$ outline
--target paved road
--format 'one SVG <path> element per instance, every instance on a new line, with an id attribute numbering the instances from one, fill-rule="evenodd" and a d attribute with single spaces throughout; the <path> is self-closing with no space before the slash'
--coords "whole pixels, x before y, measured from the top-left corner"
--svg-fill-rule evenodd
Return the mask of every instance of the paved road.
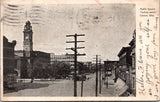
<path id="1" fill-rule="evenodd" d="M 58 80 L 54 81 L 36 81 L 33 83 L 27 83 L 21 86 L 23 87 L 19 88 L 17 92 L 13 92 L 4 94 L 4 96 L 73 96 L 74 91 L 73 90 L 73 80 Z M 95 74 L 91 74 L 87 76 L 91 78 L 90 79 L 85 81 L 84 82 L 83 96 L 95 96 Z M 77 84 L 77 94 L 80 98 L 81 92 L 81 81 L 78 81 Z"/>

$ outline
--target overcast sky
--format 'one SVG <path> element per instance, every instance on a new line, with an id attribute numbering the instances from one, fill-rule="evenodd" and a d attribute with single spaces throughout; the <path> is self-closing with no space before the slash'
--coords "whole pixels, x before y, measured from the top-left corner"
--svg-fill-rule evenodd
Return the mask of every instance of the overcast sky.
<path id="1" fill-rule="evenodd" d="M 66 34 L 85 34 L 85 37 L 78 37 L 78 40 L 84 40 L 86 43 L 79 43 L 78 46 L 83 46 L 86 48 L 77 52 L 82 53 L 86 53 L 86 57 L 80 57 L 77 59 L 87 61 L 91 61 L 96 54 L 99 54 L 103 60 L 109 59 L 110 60 L 118 60 L 117 54 L 118 54 L 122 47 L 127 46 L 130 41 L 131 41 L 133 32 L 135 28 L 136 23 L 135 18 L 135 5 L 131 4 L 117 4 L 85 5 L 71 5 L 65 4 L 67 5 L 5 5 L 4 8 L 4 35 L 10 40 L 8 41 L 16 40 L 17 44 L 15 48 L 17 50 L 23 50 L 23 31 L 26 20 L 30 20 L 32 26 L 33 34 L 33 49 L 36 50 L 45 51 L 45 52 L 58 54 L 73 53 L 72 51 L 65 51 L 66 47 L 71 47 L 75 45 L 71 44 L 66 44 L 66 41 L 73 40 L 72 38 L 66 38 Z"/>

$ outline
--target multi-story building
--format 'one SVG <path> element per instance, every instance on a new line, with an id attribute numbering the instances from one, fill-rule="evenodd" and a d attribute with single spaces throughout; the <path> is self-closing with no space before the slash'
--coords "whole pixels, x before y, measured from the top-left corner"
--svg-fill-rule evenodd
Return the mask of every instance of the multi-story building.
<path id="1" fill-rule="evenodd" d="M 134 95 L 136 95 L 136 81 L 135 77 L 136 75 L 135 57 L 136 59 L 135 55 L 136 39 L 136 30 L 134 30 L 133 37 L 134 38 L 130 41 L 129 45 L 131 46 L 127 47 L 122 47 L 122 48 L 119 53 L 118 55 L 119 59 L 118 68 L 118 76 L 124 81 L 125 81 L 129 88 L 129 90 L 128 91 Z"/>
<path id="2" fill-rule="evenodd" d="M 56 55 L 53 53 L 51 53 L 50 56 L 51 60 L 50 58 L 50 63 L 53 64 L 55 63 L 53 62 L 63 62 L 71 64 L 75 63 L 74 62 L 74 56 L 73 55 L 65 54 L 60 55 Z"/>
<path id="3" fill-rule="evenodd" d="M 118 68 L 118 76 L 125 82 L 126 82 L 127 85 L 130 86 L 130 72 L 129 74 L 131 63 L 132 65 L 132 60 L 130 55 L 131 51 L 131 47 L 122 47 L 122 48 L 119 53 L 118 55 L 119 59 Z"/>
<path id="4" fill-rule="evenodd" d="M 135 51 L 136 47 L 136 30 L 134 30 L 133 37 L 129 44 L 131 47 L 131 52 L 130 56 L 132 56 L 132 64 L 130 72 L 131 76 L 130 74 L 131 77 L 130 78 L 131 82 L 130 83 L 131 85 L 130 86 L 132 91 L 135 96 L 136 94 L 136 78 L 135 80 L 136 76 L 136 65 L 135 60 L 136 62 L 135 58 L 136 59 L 135 55 L 136 55 Z"/>
<path id="5" fill-rule="evenodd" d="M 16 41 L 15 40 L 11 42 L 8 42 L 8 40 L 4 35 L 3 37 L 3 67 L 4 71 L 3 69 L 4 74 L 3 72 L 4 75 L 9 72 L 11 72 L 15 70 L 15 61 L 14 52 L 14 48 L 16 44 Z"/>
<path id="6" fill-rule="evenodd" d="M 105 74 L 107 72 L 111 72 L 113 76 L 114 77 L 115 77 L 117 65 L 118 63 L 118 61 L 113 61 L 107 60 L 109 61 L 104 61 L 104 68 Z"/>
<path id="7" fill-rule="evenodd" d="M 4 35 L 3 37 L 3 75 L 4 87 L 11 87 L 14 85 L 11 83 L 15 83 L 16 82 L 16 78 L 13 76 L 17 76 L 17 72 L 15 68 L 15 63 L 14 50 L 16 43 L 16 42 L 14 39 L 12 42 L 8 42 L 8 40 Z"/>

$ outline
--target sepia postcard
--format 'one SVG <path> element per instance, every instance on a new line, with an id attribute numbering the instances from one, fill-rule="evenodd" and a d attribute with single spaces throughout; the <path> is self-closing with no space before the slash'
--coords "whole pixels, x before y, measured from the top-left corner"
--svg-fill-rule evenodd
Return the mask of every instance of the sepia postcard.
<path id="1" fill-rule="evenodd" d="M 139 101 L 152 100 L 156 101 L 160 100 L 160 90 L 159 41 L 159 0 L 79 0 L 5 0 L 1 0 L 0 11 L 1 19 L 0 32 L 1 36 L 0 65 L 0 82 L 1 101 L 120 101 L 135 100 Z"/>

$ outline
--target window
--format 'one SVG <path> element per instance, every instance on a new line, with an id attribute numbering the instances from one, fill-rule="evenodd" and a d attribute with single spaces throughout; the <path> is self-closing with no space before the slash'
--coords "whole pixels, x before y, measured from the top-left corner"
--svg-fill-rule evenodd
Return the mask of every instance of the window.
<path id="1" fill-rule="evenodd" d="M 133 83 L 133 85 L 132 85 L 134 90 L 135 86 L 135 77 L 133 77 L 133 81 L 132 79 Z"/>

